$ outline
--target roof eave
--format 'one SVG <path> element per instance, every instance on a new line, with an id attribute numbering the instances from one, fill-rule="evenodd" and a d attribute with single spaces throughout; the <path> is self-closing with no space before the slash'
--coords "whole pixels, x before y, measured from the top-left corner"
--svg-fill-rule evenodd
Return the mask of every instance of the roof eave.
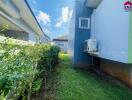
<path id="1" fill-rule="evenodd" d="M 97 8 L 102 1 L 103 0 L 86 0 L 85 3 L 86 6 L 92 8 Z"/>

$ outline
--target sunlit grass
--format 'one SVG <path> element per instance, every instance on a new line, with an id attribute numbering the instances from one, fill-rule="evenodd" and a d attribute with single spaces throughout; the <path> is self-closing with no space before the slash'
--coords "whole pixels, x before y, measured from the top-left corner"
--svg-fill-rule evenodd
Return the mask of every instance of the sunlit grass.
<path id="1" fill-rule="evenodd" d="M 48 100 L 132 100 L 132 90 L 129 89 L 123 85 L 117 83 L 113 83 L 110 81 L 104 79 L 94 73 L 78 69 L 73 69 L 72 65 L 70 62 L 69 55 L 65 54 L 60 54 L 60 59 L 61 59 L 60 63 L 56 68 L 55 72 L 51 75 L 48 81 L 48 85 L 47 89 L 46 98 Z"/>

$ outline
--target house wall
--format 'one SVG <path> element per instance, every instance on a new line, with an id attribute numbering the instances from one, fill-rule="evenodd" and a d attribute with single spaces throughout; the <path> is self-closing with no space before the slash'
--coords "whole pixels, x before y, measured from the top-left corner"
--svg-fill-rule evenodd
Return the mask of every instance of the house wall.
<path id="1" fill-rule="evenodd" d="M 126 63 L 128 63 L 128 41 L 129 23 L 129 12 L 125 12 L 124 7 L 124 2 L 127 0 L 103 0 L 102 2 L 94 12 L 92 16 L 93 22 L 92 20 L 92 25 L 91 38 L 93 38 L 97 39 L 98 43 L 99 57 L 115 61 Z"/>
<path id="2" fill-rule="evenodd" d="M 38 39 L 39 37 L 40 40 L 40 41 L 42 44 L 47 43 L 50 41 L 50 38 L 44 34 L 40 37 L 36 36 L 38 35 L 31 33 L 29 35 L 29 40 L 27 41 L 31 41 L 35 43 L 36 42 L 38 42 L 37 38 Z"/>
<path id="3" fill-rule="evenodd" d="M 127 64 L 123 63 L 110 60 L 102 59 L 101 58 L 100 66 L 101 70 L 102 70 L 112 76 L 120 80 L 126 84 L 127 85 L 131 87 L 132 87 L 132 64 Z"/>
<path id="4" fill-rule="evenodd" d="M 90 18 L 92 13 L 92 11 L 93 9 L 86 7 L 84 2 L 86 1 L 84 0 L 76 0 L 75 5 L 75 10 L 74 10 L 75 12 L 73 16 L 74 16 L 76 17 L 71 20 L 74 22 L 75 22 L 75 26 L 74 27 L 74 23 L 70 23 L 73 24 L 72 28 L 76 27 L 75 28 L 75 30 L 73 30 L 69 33 L 73 35 L 70 36 L 70 48 L 74 48 L 75 49 L 70 49 L 70 53 L 71 51 L 72 53 L 71 57 L 72 56 L 74 66 L 78 67 L 82 67 L 87 66 L 91 63 L 91 57 L 88 55 L 90 54 L 84 53 L 84 41 L 90 38 L 90 29 L 79 29 L 79 17 L 86 17 Z"/>
<path id="5" fill-rule="evenodd" d="M 11 30 L 7 31 L 7 33 L 5 35 L 5 36 L 10 37 L 16 39 L 25 40 L 23 41 L 28 41 L 29 39 L 29 34 L 25 32 L 21 31 L 18 31 Z"/>
<path id="6" fill-rule="evenodd" d="M 32 33 L 29 34 L 29 33 L 22 31 L 8 30 L 10 31 L 6 31 L 8 32 L 5 34 L 6 37 L 10 37 L 16 39 L 27 41 L 37 42 L 36 41 L 36 35 Z M 45 38 L 46 38 L 46 37 L 45 36 Z"/>
<path id="7" fill-rule="evenodd" d="M 101 4 L 97 7 L 97 9 L 92 12 L 92 9 L 86 7 L 83 0 L 77 0 L 75 4 L 75 11 L 74 16 L 71 23 L 70 40 L 69 42 L 71 55 L 72 57 L 73 63 L 76 67 L 80 66 L 89 65 L 91 62 L 91 57 L 87 54 L 83 52 L 83 47 L 84 41 L 90 38 L 94 38 L 97 39 L 98 43 L 99 54 L 100 62 L 100 69 L 122 81 L 128 85 L 132 87 L 132 37 L 132 12 L 126 12 L 124 9 L 124 2 L 127 0 L 103 0 Z M 78 28 L 79 21 L 79 17 L 91 17 L 91 30 L 83 30 Z"/>
<path id="8" fill-rule="evenodd" d="M 53 41 L 55 45 L 58 45 L 56 46 L 60 47 L 61 51 L 66 52 L 68 52 L 68 41 Z"/>
<path id="9" fill-rule="evenodd" d="M 101 58 L 100 67 L 102 70 L 116 78 L 122 81 L 129 86 L 132 87 L 132 46 L 131 47 L 132 41 L 132 12 L 125 12 L 124 7 L 124 5 L 123 5 L 126 0 L 103 0 L 102 2 L 92 15 L 92 25 L 91 38 L 93 38 L 97 39 L 98 42 L 99 56 Z"/>
<path id="10" fill-rule="evenodd" d="M 10 31 L 6 31 L 8 32 L 4 35 L 7 37 L 10 37 L 16 39 L 27 41 L 29 41 L 36 42 L 36 38 L 35 34 L 30 33 L 30 34 L 26 32 L 22 31 L 8 30 Z"/>
<path id="11" fill-rule="evenodd" d="M 35 34 L 31 33 L 29 35 L 29 41 L 36 42 L 38 42 L 36 40 L 37 36 Z"/>
<path id="12" fill-rule="evenodd" d="M 132 65 L 132 11 L 130 12 L 129 13 L 129 28 L 128 41 L 128 63 L 131 63 Z M 130 0 L 131 1 L 132 3 L 132 0 Z"/>

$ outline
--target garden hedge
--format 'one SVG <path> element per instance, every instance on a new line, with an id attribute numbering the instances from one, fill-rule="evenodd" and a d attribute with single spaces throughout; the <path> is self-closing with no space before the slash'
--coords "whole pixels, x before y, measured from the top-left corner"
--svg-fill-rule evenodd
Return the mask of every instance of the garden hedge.
<path id="1" fill-rule="evenodd" d="M 59 57 L 58 59 L 59 48 L 55 46 L 48 44 L 43 45 L 37 44 L 33 46 L 31 45 L 21 46 L 23 45 L 14 45 L 10 42 L 9 41 L 0 44 L 0 100 L 9 100 L 7 99 L 15 100 L 19 98 L 27 99 L 29 100 L 32 93 L 33 93 L 39 90 L 41 86 L 43 80 L 46 74 L 52 71 L 52 70 L 58 62 Z"/>

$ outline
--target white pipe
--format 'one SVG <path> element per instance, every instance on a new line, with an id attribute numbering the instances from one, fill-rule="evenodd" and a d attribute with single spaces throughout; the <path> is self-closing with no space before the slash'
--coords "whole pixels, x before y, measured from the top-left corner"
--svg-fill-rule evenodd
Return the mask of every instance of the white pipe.
<path id="1" fill-rule="evenodd" d="M 15 6 L 11 0 L 0 0 L 0 8 L 3 10 L 9 15 L 14 18 L 18 19 L 22 16 L 20 16 L 20 12 L 16 6 Z"/>

